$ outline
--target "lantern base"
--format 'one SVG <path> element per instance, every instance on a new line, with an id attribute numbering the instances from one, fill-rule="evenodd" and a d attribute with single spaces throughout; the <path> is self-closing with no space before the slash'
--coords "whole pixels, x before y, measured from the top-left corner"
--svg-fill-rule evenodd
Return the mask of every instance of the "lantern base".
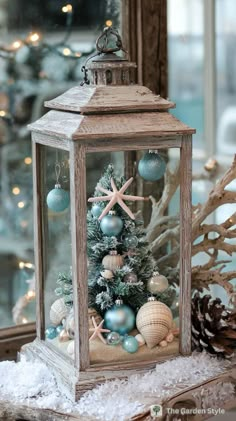
<path id="1" fill-rule="evenodd" d="M 90 365 L 92 366 L 85 371 L 78 372 L 80 371 L 74 367 L 74 361 L 69 357 L 57 351 L 55 347 L 36 338 L 34 342 L 24 345 L 21 350 L 20 356 L 24 356 L 29 360 L 40 360 L 48 366 L 55 376 L 60 391 L 73 401 L 77 401 L 85 392 L 106 381 L 118 379 L 126 379 L 133 374 L 140 374 L 154 368 L 158 362 L 163 362 L 166 360 L 171 359 L 179 355 L 179 346 L 177 341 L 170 345 L 171 347 L 171 352 L 163 354 L 149 356 L 149 360 L 135 361 L 124 362 L 124 361 L 115 362 L 107 364 L 103 363 Z"/>

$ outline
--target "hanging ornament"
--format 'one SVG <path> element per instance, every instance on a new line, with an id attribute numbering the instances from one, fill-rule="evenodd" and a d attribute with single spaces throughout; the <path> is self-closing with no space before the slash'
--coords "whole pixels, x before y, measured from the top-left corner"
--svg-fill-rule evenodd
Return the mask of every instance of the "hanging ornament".
<path id="1" fill-rule="evenodd" d="M 55 212 L 61 212 L 68 208 L 70 201 L 70 197 L 68 192 L 61 188 L 61 183 L 60 185 L 59 180 L 61 169 L 60 162 L 56 162 L 55 166 L 56 180 L 55 188 L 53 189 L 48 193 L 46 201 L 49 208 L 50 209 Z"/>
<path id="2" fill-rule="evenodd" d="M 124 350 L 125 350 L 129 353 L 133 353 L 137 352 L 138 348 L 139 348 L 139 344 L 136 338 L 132 336 L 126 336 L 123 341 L 122 346 Z"/>
<path id="3" fill-rule="evenodd" d="M 92 335 L 89 339 L 89 341 L 91 341 L 95 339 L 97 336 L 105 345 L 106 343 L 106 341 L 102 334 L 103 333 L 108 333 L 111 331 L 108 329 L 104 329 L 103 326 L 104 320 L 102 320 L 98 325 L 96 322 L 94 317 L 92 317 L 93 328 L 91 328 L 89 329 L 89 333 L 92 333 Z"/>
<path id="4" fill-rule="evenodd" d="M 106 327 L 112 331 L 117 332 L 121 335 L 127 334 L 128 333 L 134 328 L 135 324 L 135 316 L 133 310 L 129 307 L 123 304 L 123 300 L 120 299 L 116 300 L 115 305 L 110 309 L 106 311 L 104 318 Z"/>
<path id="5" fill-rule="evenodd" d="M 133 249 L 137 247 L 138 243 L 138 238 L 134 235 L 127 235 L 124 239 L 124 244 L 127 249 Z"/>
<path id="6" fill-rule="evenodd" d="M 149 181 L 156 181 L 163 177 L 164 174 L 166 169 L 166 164 L 164 159 L 159 155 L 158 151 L 150 150 L 149 152 L 145 153 L 141 160 L 139 162 L 138 167 L 138 171 L 140 175 L 144 180 Z"/>
<path id="7" fill-rule="evenodd" d="M 131 273 L 127 273 L 124 278 L 124 282 L 129 283 L 137 283 L 138 279 L 137 275 L 133 272 L 129 272 Z"/>
<path id="8" fill-rule="evenodd" d="M 124 265 L 123 256 L 119 254 L 118 254 L 116 250 L 111 250 L 108 255 L 105 256 L 102 261 L 102 264 L 104 268 L 109 270 L 114 271 L 120 268 Z"/>
<path id="9" fill-rule="evenodd" d="M 121 232 L 123 228 L 123 222 L 121 218 L 117 216 L 115 211 L 109 211 L 109 214 L 102 218 L 100 225 L 101 231 L 102 231 L 104 235 L 111 237 L 112 236 L 118 236 Z"/>
<path id="10" fill-rule="evenodd" d="M 120 344 L 121 340 L 121 337 L 119 333 L 117 332 L 110 332 L 107 336 L 106 340 L 108 345 L 112 345 L 114 346 Z"/>
<path id="11" fill-rule="evenodd" d="M 92 202 L 109 201 L 108 205 L 105 208 L 102 212 L 98 219 L 101 220 L 113 207 L 117 202 L 123 210 L 127 213 L 130 218 L 134 220 L 135 216 L 124 202 L 125 201 L 133 201 L 144 200 L 144 197 L 135 196 L 131 195 L 126 195 L 124 194 L 127 189 L 133 181 L 133 177 L 132 177 L 120 188 L 122 189 L 118 190 L 113 179 L 111 177 L 111 183 L 112 191 L 106 189 L 99 185 L 96 188 L 98 191 L 106 194 L 106 196 L 99 196 L 91 198 L 88 199 L 88 202 Z"/>
<path id="12" fill-rule="evenodd" d="M 161 293 L 165 291 L 169 286 L 168 279 L 164 276 L 160 274 L 158 273 L 160 272 L 155 271 L 152 276 L 148 281 L 147 284 L 147 288 L 150 293 L 155 294 Z"/>
<path id="13" fill-rule="evenodd" d="M 158 301 L 154 297 L 150 297 L 147 302 L 140 308 L 137 314 L 136 321 L 137 328 L 144 338 L 147 344 L 148 348 L 152 348 L 160 343 L 167 335 L 172 326 L 173 320 L 172 314 L 170 309 L 164 304 Z"/>
<path id="14" fill-rule="evenodd" d="M 55 338 L 56 338 L 57 334 L 58 336 L 56 329 L 56 327 L 54 326 L 50 326 L 46 329 L 45 334 L 46 338 L 51 340 Z"/>
<path id="15" fill-rule="evenodd" d="M 100 208 L 99 204 L 96 203 L 92 206 L 91 211 L 91 212 L 94 218 L 98 218 L 101 215 L 102 211 L 101 206 Z"/>
<path id="16" fill-rule="evenodd" d="M 101 272 L 101 276 L 108 281 L 111 281 L 114 277 L 114 275 L 112 271 L 108 269 L 106 269 Z"/>

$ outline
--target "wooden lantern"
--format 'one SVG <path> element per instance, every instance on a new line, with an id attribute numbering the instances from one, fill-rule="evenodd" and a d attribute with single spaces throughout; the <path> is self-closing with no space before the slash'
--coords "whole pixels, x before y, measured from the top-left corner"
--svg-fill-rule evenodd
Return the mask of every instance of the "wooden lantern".
<path id="1" fill-rule="evenodd" d="M 28 356 L 41 359 L 53 370 L 66 394 L 76 399 L 85 391 L 106 380 L 125 377 L 132 373 L 152 367 L 159 361 L 178 354 L 187 355 L 191 354 L 191 158 L 192 135 L 195 131 L 176 119 L 168 110 L 174 107 L 173 103 L 153 94 L 149 89 L 132 83 L 135 64 L 119 58 L 112 52 L 102 50 L 98 58 L 93 59 L 91 66 L 93 84 L 74 87 L 64 94 L 44 104 L 51 110 L 40 119 L 31 125 L 33 152 L 34 184 L 36 291 L 37 303 L 37 337 L 34 342 L 26 346 L 24 351 Z M 86 219 L 88 202 L 86 164 L 88 155 L 98 156 L 102 153 L 114 154 L 121 151 L 126 154 L 130 151 L 165 150 L 174 148 L 180 149 L 181 172 L 180 177 L 180 254 L 179 341 L 177 349 L 167 355 L 160 355 L 151 350 L 147 356 L 136 358 L 135 354 L 107 363 L 101 360 L 91 361 L 89 338 L 87 269 L 87 230 Z M 71 334 L 74 338 L 74 359 L 65 352 L 66 335 L 61 325 L 60 346 L 55 346 L 52 340 L 45 338 L 45 332 L 49 322 L 49 315 L 58 272 L 66 256 L 66 250 L 70 250 L 71 256 L 67 257 L 70 261 L 73 290 L 74 319 L 70 329 Z M 70 213 L 65 209 L 49 209 L 46 200 L 49 190 L 55 184 L 60 189 L 61 179 L 63 183 L 63 190 L 70 190 Z M 52 311 L 55 322 L 62 323 L 67 312 L 59 298 Z M 62 251 L 60 259 L 56 260 L 53 257 L 60 246 Z M 52 229 L 52 219 L 57 225 L 57 232 Z M 55 280 L 53 288 L 48 278 Z M 56 171 L 53 181 L 54 163 Z M 59 162 L 63 155 L 63 165 Z M 68 229 L 66 235 L 65 225 Z"/>

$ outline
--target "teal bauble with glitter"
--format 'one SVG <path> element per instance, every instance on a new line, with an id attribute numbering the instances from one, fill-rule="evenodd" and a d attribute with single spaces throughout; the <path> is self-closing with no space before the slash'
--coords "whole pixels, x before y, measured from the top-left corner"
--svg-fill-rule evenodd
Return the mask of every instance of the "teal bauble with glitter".
<path id="1" fill-rule="evenodd" d="M 141 160 L 139 162 L 138 167 L 138 171 L 140 175 L 144 180 L 149 181 L 156 181 L 162 178 L 166 170 L 166 164 L 164 159 L 159 155 L 157 151 L 152 151 L 145 153 Z"/>
<path id="2" fill-rule="evenodd" d="M 48 193 L 46 201 L 47 201 L 48 208 L 55 212 L 61 212 L 68 208 L 69 206 L 70 201 L 70 197 L 69 192 L 63 189 L 62 189 L 60 184 L 56 184 L 54 189 L 53 189 Z"/>
<path id="3" fill-rule="evenodd" d="M 120 335 L 124 335 L 128 333 L 134 328 L 135 324 L 135 315 L 133 311 L 129 306 L 125 305 L 124 305 L 122 300 L 118 299 L 119 300 L 116 300 L 115 304 L 111 309 L 107 310 L 104 316 L 105 325 L 107 329 L 111 330 L 112 332 L 116 332 L 120 334 Z"/>
<path id="4" fill-rule="evenodd" d="M 103 234 L 109 237 L 113 236 L 117 236 L 122 232 L 123 228 L 123 222 L 121 218 L 117 216 L 115 212 L 114 211 L 110 211 L 108 215 L 104 216 L 101 221 L 100 226 L 101 230 Z"/>
<path id="5" fill-rule="evenodd" d="M 58 336 L 57 329 L 57 328 L 53 326 L 50 326 L 46 329 L 45 334 L 46 338 L 51 340 L 57 337 Z"/>
<path id="6" fill-rule="evenodd" d="M 133 353 L 137 352 L 139 346 L 138 342 L 136 338 L 132 336 L 126 336 L 123 341 L 122 345 L 123 349 L 129 353 Z"/>
<path id="7" fill-rule="evenodd" d="M 91 209 L 91 212 L 94 218 L 97 218 L 101 215 L 102 211 L 101 207 L 97 204 L 94 204 Z"/>

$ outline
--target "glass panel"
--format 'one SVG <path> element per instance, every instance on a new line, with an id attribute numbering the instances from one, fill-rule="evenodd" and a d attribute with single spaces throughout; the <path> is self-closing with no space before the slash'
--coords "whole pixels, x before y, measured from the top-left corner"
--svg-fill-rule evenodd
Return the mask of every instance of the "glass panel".
<path id="1" fill-rule="evenodd" d="M 216 65 L 217 77 L 217 89 L 216 93 L 217 107 L 217 152 L 221 154 L 233 156 L 236 149 L 236 86 L 235 75 L 236 67 L 235 54 L 236 36 L 235 19 L 234 19 L 236 12 L 236 2 L 233 0 L 226 0 L 223 2 L 218 0 L 216 3 L 216 55 L 217 61 Z"/>
<path id="2" fill-rule="evenodd" d="M 69 157 L 69 153 L 65 151 L 61 151 L 48 147 L 42 147 L 42 161 L 44 165 L 43 172 L 42 186 L 43 228 L 43 245 L 44 271 L 43 275 L 44 283 L 44 305 L 46 342 L 47 341 L 54 345 L 67 355 L 67 349 L 70 342 L 74 335 L 73 306 L 72 280 L 71 273 L 71 245 L 70 224 Z"/>
<path id="3" fill-rule="evenodd" d="M 204 74 L 203 70 L 204 56 L 203 25 L 203 0 L 168 0 L 168 55 L 169 97 L 177 104 L 176 109 L 172 111 L 175 116 L 197 130 L 195 137 L 194 147 L 198 149 L 204 147 L 204 114 L 203 81 Z"/>
<path id="4" fill-rule="evenodd" d="M 152 203 L 148 196 L 142 199 L 144 190 L 152 191 L 153 197 L 158 200 L 164 182 L 162 177 L 166 168 L 167 150 L 159 152 L 155 151 L 139 153 L 138 169 L 134 179 L 127 183 L 125 161 L 121 152 L 109 154 L 96 154 L 104 164 L 104 169 L 92 170 L 90 164 L 93 155 L 88 153 L 87 160 L 88 198 L 87 229 L 88 271 L 89 307 L 88 311 L 90 360 L 92 365 L 98 363 L 111 364 L 119 362 L 157 360 L 160 356 L 178 354 L 179 344 L 177 332 L 179 313 L 178 295 L 179 267 L 179 191 L 171 198 L 169 208 L 167 204 L 158 211 L 152 211 Z M 104 210 L 110 202 L 109 191 L 119 190 L 123 188 L 124 195 L 132 195 L 129 199 L 119 203 L 112 202 L 108 214 Z M 179 150 L 174 149 L 169 156 L 169 167 L 173 172 L 179 160 Z M 164 204 L 164 194 L 162 198 Z"/>
<path id="5" fill-rule="evenodd" d="M 0 37 L 1 41 L 0 54 L 0 261 L 1 265 L 0 282 L 0 328 L 35 320 L 34 289 L 32 197 L 31 142 L 27 124 L 41 117 L 45 113 L 44 102 L 57 96 L 71 87 L 79 83 L 83 76 L 81 68 L 85 60 L 93 51 L 96 38 L 106 24 L 119 27 L 120 15 L 120 0 L 97 0 L 63 1 L 32 0 L 28 3 L 24 0 L 0 0 Z M 11 50 L 9 55 L 1 50 L 1 46 Z M 78 54 L 73 57 L 73 51 Z"/>

